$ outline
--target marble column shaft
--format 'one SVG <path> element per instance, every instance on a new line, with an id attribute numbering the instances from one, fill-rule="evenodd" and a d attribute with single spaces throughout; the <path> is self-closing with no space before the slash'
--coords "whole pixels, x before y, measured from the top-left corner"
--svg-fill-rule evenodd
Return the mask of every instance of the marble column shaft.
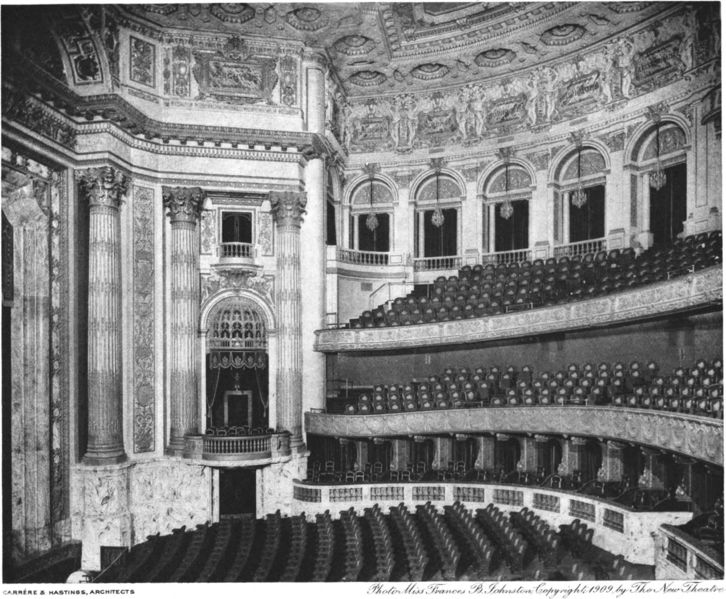
<path id="1" fill-rule="evenodd" d="M 196 229 L 204 194 L 200 188 L 162 187 L 163 202 L 167 209 L 171 224 L 171 301 L 169 355 L 170 387 L 170 436 L 167 453 L 173 455 L 184 455 L 185 436 L 199 434 L 199 411 L 197 393 L 197 340 L 199 297 L 199 278 L 197 264 Z"/>
<path id="2" fill-rule="evenodd" d="M 496 467 L 495 460 L 495 445 L 496 441 L 494 437 L 488 436 L 479 436 L 476 438 L 477 444 L 477 458 L 475 464 L 475 468 L 482 470 L 492 470 Z"/>
<path id="3" fill-rule="evenodd" d="M 276 222 L 277 233 L 276 237 L 277 275 L 276 303 L 278 320 L 278 340 L 279 354 L 277 374 L 277 414 L 278 426 L 291 432 L 290 444 L 292 449 L 302 447 L 302 358 L 300 248 L 300 228 L 307 200 L 304 193 L 293 192 L 272 193 L 270 198 L 272 211 Z"/>
<path id="4" fill-rule="evenodd" d="M 92 466 L 125 462 L 126 456 L 123 445 L 122 362 L 120 221 L 119 208 L 129 184 L 128 177 L 116 168 L 106 166 L 78 172 L 78 180 L 89 206 L 88 360 L 88 443 L 84 461 Z"/>

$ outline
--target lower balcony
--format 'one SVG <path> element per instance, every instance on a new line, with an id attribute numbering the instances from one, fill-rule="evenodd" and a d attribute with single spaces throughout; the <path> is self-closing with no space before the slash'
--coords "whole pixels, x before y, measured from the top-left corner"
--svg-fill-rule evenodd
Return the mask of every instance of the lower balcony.
<path id="1" fill-rule="evenodd" d="M 247 435 L 228 435 L 220 436 L 213 434 L 197 435 L 187 437 L 187 450 L 184 454 L 189 458 L 222 465 L 237 466 L 244 465 L 251 466 L 283 461 L 290 456 L 290 434 L 286 432 L 276 432 L 267 434 Z"/>

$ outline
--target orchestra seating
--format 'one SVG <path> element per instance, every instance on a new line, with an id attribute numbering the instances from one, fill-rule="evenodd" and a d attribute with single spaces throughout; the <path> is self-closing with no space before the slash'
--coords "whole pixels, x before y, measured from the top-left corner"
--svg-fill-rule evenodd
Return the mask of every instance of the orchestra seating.
<path id="1" fill-rule="evenodd" d="M 470 368 L 446 368 L 442 374 L 428 376 L 425 380 L 372 385 L 369 391 L 360 394 L 357 403 L 344 403 L 343 413 L 360 415 L 393 412 L 458 408 L 563 405 L 603 405 L 656 410 L 723 418 L 723 384 L 722 360 L 718 358 L 710 362 L 700 359 L 690 367 L 677 367 L 670 373 L 661 373 L 656 361 L 634 361 L 627 365 L 622 362 L 578 365 L 573 363 L 558 371 L 546 371 L 536 374 L 532 366 L 526 365 L 520 368 L 511 365 L 502 370 L 498 366 Z M 339 405 L 332 404 L 330 412 L 340 411 Z"/>
<path id="2" fill-rule="evenodd" d="M 304 515 L 284 518 L 277 512 L 257 521 L 249 514 L 198 527 L 194 532 L 179 528 L 171 535 L 150 537 L 124 555 L 123 566 L 108 569 L 93 582 L 186 581 L 407 581 L 430 580 L 496 580 L 525 577 L 529 579 L 582 579 L 597 576 L 614 579 L 653 578 L 653 568 L 631 564 L 594 546 L 591 541 L 592 531 L 577 520 L 557 532 L 528 510 L 506 514 L 491 504 L 474 514 L 461 503 L 457 502 L 438 510 L 429 503 L 416 506 L 415 515 L 403 504 L 391 507 L 388 516 L 376 505 L 359 516 L 352 508 L 340 512 L 340 520 L 333 520 L 328 512 L 316 516 L 315 522 L 306 522 Z M 227 559 L 218 550 L 227 546 Z"/>
<path id="3" fill-rule="evenodd" d="M 680 238 L 672 246 L 653 247 L 636 256 L 635 249 L 629 248 L 578 255 L 519 262 L 466 266 L 460 269 L 457 275 L 441 276 L 423 293 L 419 290 L 367 311 L 347 324 L 347 328 L 366 328 L 400 326 L 497 315 L 515 310 L 523 310 L 587 299 L 666 280 L 720 263 L 722 247 L 721 230 Z"/>

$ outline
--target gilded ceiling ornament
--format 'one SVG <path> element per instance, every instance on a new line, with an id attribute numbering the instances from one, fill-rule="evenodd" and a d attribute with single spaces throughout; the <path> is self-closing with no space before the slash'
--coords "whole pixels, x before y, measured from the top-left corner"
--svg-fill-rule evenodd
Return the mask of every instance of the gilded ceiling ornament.
<path id="1" fill-rule="evenodd" d="M 588 31 L 583 27 L 577 24 L 563 24 L 551 28 L 544 32 L 540 38 L 543 43 L 550 46 L 561 46 L 570 44 L 580 39 Z"/>
<path id="2" fill-rule="evenodd" d="M 650 4 L 647 2 L 613 2 L 607 4 L 608 8 L 613 11 L 620 14 L 625 13 L 629 13 L 638 12 L 643 10 Z"/>
<path id="3" fill-rule="evenodd" d="M 386 75 L 378 71 L 365 70 L 355 73 L 348 79 L 350 83 L 360 87 L 374 87 L 379 85 L 386 81 Z"/>
<path id="4" fill-rule="evenodd" d="M 507 64 L 513 61 L 516 57 L 516 53 L 509 49 L 501 48 L 487 50 L 480 53 L 474 58 L 476 65 L 483 67 L 495 67 Z"/>
<path id="5" fill-rule="evenodd" d="M 333 48 L 337 51 L 348 56 L 358 56 L 366 54 L 372 50 L 376 46 L 376 42 L 372 39 L 362 35 L 355 34 L 344 36 L 333 43 Z"/>
<path id="6" fill-rule="evenodd" d="M 426 81 L 439 79 L 444 77 L 450 71 L 448 66 L 438 63 L 426 63 L 416 67 L 411 71 L 411 75 L 417 79 Z"/>
<path id="7" fill-rule="evenodd" d="M 298 30 L 305 31 L 316 31 L 328 25 L 328 17 L 316 8 L 309 6 L 293 9 L 286 16 L 286 21 L 293 27 Z"/>
<path id="8" fill-rule="evenodd" d="M 243 3 L 226 3 L 224 4 L 210 4 L 209 9 L 210 13 L 222 22 L 241 24 L 251 20 L 255 15 L 255 10 L 250 5 Z"/>

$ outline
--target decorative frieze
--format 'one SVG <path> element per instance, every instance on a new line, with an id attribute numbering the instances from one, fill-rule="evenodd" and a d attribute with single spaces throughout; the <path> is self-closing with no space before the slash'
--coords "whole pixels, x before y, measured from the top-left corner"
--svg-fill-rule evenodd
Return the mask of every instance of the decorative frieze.
<path id="1" fill-rule="evenodd" d="M 687 454 L 696 459 L 722 465 L 723 422 L 714 418 L 656 411 L 638 410 L 616 407 L 581 407 L 572 405 L 561 407 L 510 407 L 505 410 L 483 408 L 394 413 L 382 415 L 350 416 L 308 412 L 304 415 L 307 434 L 345 437 L 447 435 L 453 430 L 474 435 L 484 430 L 496 433 L 497 440 L 506 440 L 508 431 L 555 435 L 575 435 L 579 440 L 586 437 L 609 438 L 619 441 L 652 446 L 676 453 Z"/>
<path id="2" fill-rule="evenodd" d="M 154 230 L 153 189 L 144 187 L 135 187 L 133 199 L 133 223 L 134 249 L 133 274 L 134 280 L 133 289 L 134 371 L 133 443 L 135 453 L 155 451 L 155 342 L 154 275 L 155 271 L 154 254 Z"/>

